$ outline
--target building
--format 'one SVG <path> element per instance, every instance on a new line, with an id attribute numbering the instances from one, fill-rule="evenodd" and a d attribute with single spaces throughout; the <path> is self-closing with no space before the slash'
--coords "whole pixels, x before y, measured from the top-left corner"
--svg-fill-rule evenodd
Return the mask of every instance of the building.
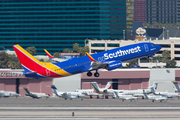
<path id="1" fill-rule="evenodd" d="M 100 52 L 112 49 L 119 47 L 125 46 L 127 45 L 134 44 L 142 42 L 151 42 L 155 44 L 163 46 L 161 47 L 163 48 L 159 51 L 158 51 L 156 55 L 161 55 L 163 51 L 163 50 L 167 50 L 170 51 L 170 55 L 171 59 L 175 59 L 176 63 L 177 61 L 177 66 L 180 66 L 180 38 L 175 39 L 159 40 L 155 40 L 139 41 L 134 41 L 130 40 L 126 41 L 122 40 L 89 40 L 89 53 L 91 54 L 96 52 Z M 145 67 L 153 67 L 154 65 L 151 63 L 147 64 L 147 61 L 142 58 L 143 59 L 139 60 L 140 66 Z M 166 64 L 158 63 L 159 64 L 158 66 L 164 67 L 162 66 Z M 157 65 L 155 64 L 156 67 Z"/>
<path id="2" fill-rule="evenodd" d="M 52 97 L 53 93 L 50 87 L 53 83 L 53 79 L 52 78 L 38 79 L 28 78 L 21 74 L 19 73 L 24 70 L 15 70 L 5 69 L 1 69 L 0 72 L 0 90 L 8 91 L 12 91 L 16 92 L 22 96 L 25 96 L 25 92 L 23 88 L 25 87 L 28 88 L 29 91 L 34 92 L 50 94 Z"/>
<path id="3" fill-rule="evenodd" d="M 112 86 L 113 89 L 126 90 L 146 89 L 154 82 L 158 82 L 158 84 L 157 91 L 161 91 L 165 92 L 166 91 L 171 92 L 175 92 L 175 90 L 171 81 L 177 81 L 180 85 L 180 69 L 178 68 L 174 69 L 116 69 L 112 71 L 101 70 L 99 71 L 100 75 L 98 78 L 93 76 L 92 77 L 88 77 L 85 72 L 84 74 L 83 72 L 81 79 L 81 83 L 82 89 L 88 89 L 92 88 L 90 82 L 92 82 L 96 81 L 100 87 L 105 87 L 107 83 L 107 82 L 111 81 L 114 82 Z"/>
<path id="4" fill-rule="evenodd" d="M 163 69 L 117 69 L 110 71 L 100 69 L 98 72 L 100 73 L 100 77 L 97 77 L 99 78 L 93 76 L 89 77 L 86 74 L 86 72 L 67 77 L 58 78 L 50 79 L 51 78 L 34 79 L 25 77 L 21 74 L 17 73 L 23 70 L 19 70 L 1 69 L 0 72 L 0 90 L 11 91 L 18 92 L 21 96 L 25 96 L 25 92 L 23 88 L 26 87 L 32 92 L 44 93 L 48 94 L 53 95 L 53 92 L 50 86 L 53 84 L 57 87 L 59 91 L 63 91 L 65 92 L 69 91 L 73 91 L 77 89 L 88 89 L 92 88 L 90 82 L 94 82 L 95 81 L 98 83 L 99 87 L 105 87 L 106 83 L 110 81 L 114 82 L 112 88 L 115 89 L 123 90 L 128 90 L 145 89 L 154 82 L 158 82 L 158 91 L 164 91 L 173 92 L 175 91 L 171 82 L 172 81 L 177 81 L 180 85 L 180 69 L 178 68 L 173 69 L 171 68 L 167 68 Z M 13 72 L 18 72 L 16 73 L 11 73 Z"/>
<path id="5" fill-rule="evenodd" d="M 24 48 L 31 46 L 35 46 L 37 51 L 37 55 L 41 54 L 42 55 L 46 53 L 42 50 L 45 48 L 52 54 L 56 52 L 62 52 L 63 49 L 68 48 L 72 49 L 73 43 L 79 43 L 80 46 L 85 46 L 85 38 L 96 39 L 123 39 L 123 30 L 126 30 L 126 0 L 85 0 L 87 1 L 79 0 L 42 0 L 14 0 L 16 1 L 8 0 L 0 0 L 0 7 L 1 10 L 0 15 L 0 44 L 7 49 L 12 50 L 12 45 L 16 44 L 20 44 Z"/>
<path id="6" fill-rule="evenodd" d="M 146 22 L 151 24 L 158 23 L 164 23 L 162 24 L 169 23 L 179 23 L 179 14 L 178 9 L 179 11 L 179 6 L 180 4 L 176 4 L 180 2 L 179 0 L 146 0 Z"/>
<path id="7" fill-rule="evenodd" d="M 127 5 L 126 10 L 126 29 L 127 27 L 126 32 L 125 34 L 125 30 L 123 31 L 124 33 L 123 37 L 124 35 L 123 39 L 125 40 L 126 39 L 132 39 L 133 33 L 133 25 L 134 11 L 134 0 L 126 0 L 126 7 Z M 130 36 L 132 37 L 129 37 Z"/>
<path id="8" fill-rule="evenodd" d="M 145 12 L 146 14 L 145 10 L 146 12 L 146 3 L 145 5 L 146 1 L 147 0 L 134 0 L 134 17 L 133 22 L 140 22 L 145 23 L 146 21 L 146 17 Z"/>

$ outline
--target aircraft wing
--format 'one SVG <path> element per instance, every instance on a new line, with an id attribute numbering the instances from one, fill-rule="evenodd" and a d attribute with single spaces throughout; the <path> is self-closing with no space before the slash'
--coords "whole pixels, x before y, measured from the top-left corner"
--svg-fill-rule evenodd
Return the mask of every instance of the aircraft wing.
<path id="1" fill-rule="evenodd" d="M 62 59 L 56 58 L 51 55 L 45 48 L 44 50 L 45 52 L 49 58 L 50 59 L 58 62 L 62 62 Z"/>
<path id="2" fill-rule="evenodd" d="M 86 95 L 90 96 L 90 95 L 94 96 L 92 95 L 101 95 L 103 94 L 93 93 L 87 93 Z"/>

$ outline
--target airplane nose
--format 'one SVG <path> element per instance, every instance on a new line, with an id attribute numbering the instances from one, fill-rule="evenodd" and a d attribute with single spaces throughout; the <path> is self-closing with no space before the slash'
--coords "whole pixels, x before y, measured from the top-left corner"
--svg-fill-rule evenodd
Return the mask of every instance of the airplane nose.
<path id="1" fill-rule="evenodd" d="M 158 50 L 159 50 L 163 47 L 162 46 L 158 45 L 156 45 Z"/>

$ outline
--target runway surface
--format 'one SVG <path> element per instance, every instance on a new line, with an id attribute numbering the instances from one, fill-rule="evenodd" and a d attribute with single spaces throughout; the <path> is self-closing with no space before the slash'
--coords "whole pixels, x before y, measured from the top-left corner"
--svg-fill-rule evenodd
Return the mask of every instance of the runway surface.
<path id="1" fill-rule="evenodd" d="M 66 100 L 59 98 L 53 98 L 44 99 L 46 98 L 35 99 L 28 97 L 21 97 L 17 98 L 11 97 L 13 98 L 0 98 L 0 107 L 180 107 L 180 100 L 178 100 L 178 98 L 169 99 L 166 101 L 161 102 L 159 101 L 152 102 L 151 100 L 144 99 L 140 99 L 130 102 L 129 100 L 122 102 L 122 100 L 109 98 L 110 99 L 105 99 L 99 98 L 101 99 L 92 98 L 94 99 L 86 98 L 82 100 L 80 99 Z"/>
<path id="2" fill-rule="evenodd" d="M 150 119 L 157 120 L 172 120 L 170 119 L 176 120 L 180 120 L 180 101 L 176 98 L 170 99 L 164 102 L 157 101 L 153 102 L 150 100 L 143 99 L 139 99 L 136 101 L 126 101 L 122 102 L 121 100 L 117 99 L 101 99 L 92 98 L 94 99 L 87 98 L 82 100 L 80 99 L 66 100 L 58 98 L 53 98 L 44 99 L 46 98 L 37 99 L 33 99 L 29 97 L 21 97 L 17 98 L 0 98 L 0 120 L 4 119 L 5 120 L 22 119 L 35 120 L 40 119 L 47 120 L 45 119 L 55 120 L 59 120 L 64 119 L 68 120 L 75 119 L 81 119 L 88 120 L 92 119 L 109 120 L 150 120 Z"/>

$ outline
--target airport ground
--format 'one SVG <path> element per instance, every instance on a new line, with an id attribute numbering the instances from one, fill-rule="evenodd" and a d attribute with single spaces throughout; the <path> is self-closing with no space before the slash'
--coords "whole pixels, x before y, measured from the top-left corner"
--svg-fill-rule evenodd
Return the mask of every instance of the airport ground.
<path id="1" fill-rule="evenodd" d="M 108 120 L 150 120 L 161 120 L 161 119 L 165 120 L 169 120 L 171 119 L 176 120 L 180 120 L 180 100 L 177 98 L 173 98 L 166 101 L 162 102 L 157 101 L 153 102 L 150 100 L 143 99 L 139 99 L 136 101 L 126 101 L 122 102 L 121 100 L 117 99 L 105 99 L 99 98 L 101 99 L 92 98 L 94 99 L 86 98 L 82 100 L 81 99 L 65 100 L 60 98 L 56 98 L 52 97 L 47 99 L 43 98 L 39 99 L 35 99 L 28 97 L 23 97 L 15 98 L 0 98 L 0 120 L 4 119 L 8 120 L 19 119 L 31 119 L 56 120 L 64 119 L 68 120 L 73 119 L 80 119 L 89 120 L 93 119 Z"/>

